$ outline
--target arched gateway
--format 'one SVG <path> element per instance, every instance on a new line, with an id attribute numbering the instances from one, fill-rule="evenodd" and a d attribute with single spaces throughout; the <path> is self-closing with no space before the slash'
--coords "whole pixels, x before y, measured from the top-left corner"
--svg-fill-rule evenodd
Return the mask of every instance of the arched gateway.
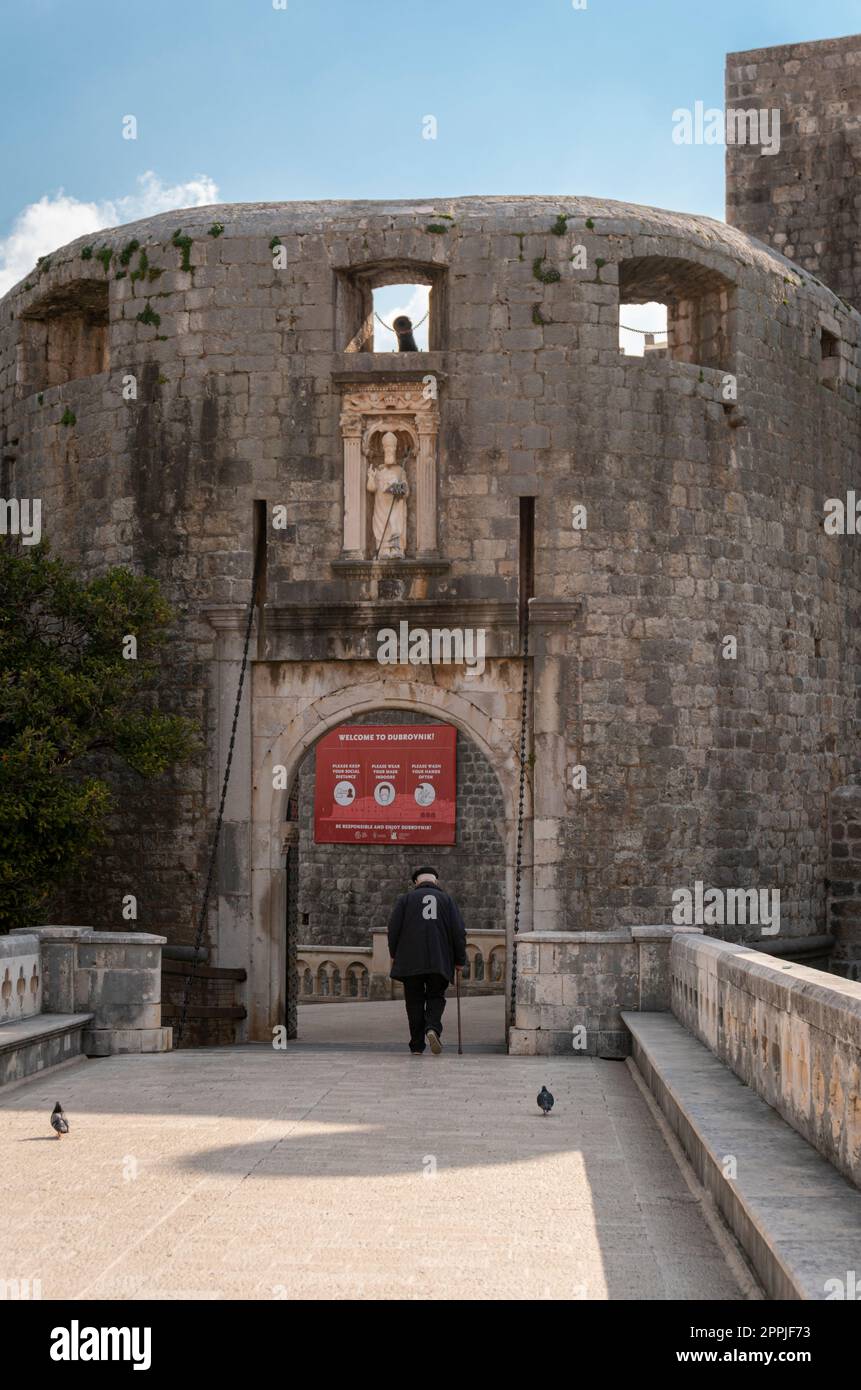
<path id="1" fill-rule="evenodd" d="M 292 964 L 288 957 L 285 846 L 288 800 L 304 758 L 326 732 L 372 713 L 379 722 L 399 723 L 398 714 L 422 715 L 454 727 L 480 751 L 498 782 L 504 814 L 504 895 L 507 938 L 512 934 L 517 834 L 522 662 L 508 659 L 487 667 L 474 694 L 458 690 L 449 670 L 433 670 L 437 680 L 370 675 L 365 661 L 356 673 L 355 684 L 345 680 L 344 666 L 333 663 L 315 665 L 312 677 L 320 692 L 310 697 L 308 663 L 257 661 L 253 666 L 249 698 L 243 701 L 224 829 L 225 842 L 218 905 L 217 946 L 219 963 L 247 970 L 247 1040 L 271 1040 L 273 1028 L 287 1019 L 286 983 Z M 211 614 L 220 632 L 223 658 L 218 664 L 224 696 L 228 697 L 236 665 L 239 614 Z M 521 914 L 532 919 L 532 807 L 528 778 L 524 803 L 521 891 Z M 246 838 L 251 898 L 230 891 L 229 876 L 233 867 L 241 880 Z M 229 736 L 232 714 L 227 697 L 220 701 L 222 754 Z"/>

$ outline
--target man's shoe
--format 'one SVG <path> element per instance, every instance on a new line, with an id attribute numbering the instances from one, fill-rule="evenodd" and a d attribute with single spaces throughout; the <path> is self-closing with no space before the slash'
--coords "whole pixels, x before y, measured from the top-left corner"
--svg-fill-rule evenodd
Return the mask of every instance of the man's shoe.
<path id="1" fill-rule="evenodd" d="M 435 1030 L 431 1029 L 426 1031 L 426 1037 L 429 1043 L 431 1050 L 434 1055 L 439 1055 L 443 1049 L 441 1041 L 438 1034 Z"/>
<path id="2" fill-rule="evenodd" d="M 420 1057 L 424 1054 L 423 1053 L 424 1049 L 419 1049 L 409 1048 L 410 1055 Z"/>

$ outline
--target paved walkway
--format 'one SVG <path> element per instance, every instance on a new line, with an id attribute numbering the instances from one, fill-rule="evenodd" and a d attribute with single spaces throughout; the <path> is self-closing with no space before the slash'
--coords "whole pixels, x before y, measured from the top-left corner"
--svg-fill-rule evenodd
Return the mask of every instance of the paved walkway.
<path id="1" fill-rule="evenodd" d="M 402 1004 L 304 1005 L 299 1014 L 304 1040 L 278 1053 L 265 1045 L 89 1061 L 0 1095 L 0 1188 L 4 1195 L 0 1240 L 0 1279 L 41 1279 L 43 1298 L 177 1298 L 739 1299 L 740 1290 L 625 1064 L 579 1058 L 539 1059 L 494 1055 L 503 1026 L 500 999 L 464 1001 L 465 1031 L 472 1051 L 413 1058 L 402 1049 Z M 71 1134 L 57 1141 L 48 1127 L 49 1112 L 59 1097 L 70 1119 Z M 542 1082 L 557 1096 L 552 1116 L 544 1120 L 534 1102 Z"/>

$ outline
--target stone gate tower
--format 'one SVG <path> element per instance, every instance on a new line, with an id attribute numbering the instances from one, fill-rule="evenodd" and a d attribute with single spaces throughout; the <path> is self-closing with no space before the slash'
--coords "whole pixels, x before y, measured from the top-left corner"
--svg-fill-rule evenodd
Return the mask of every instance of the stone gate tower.
<path id="1" fill-rule="evenodd" d="M 208 939 L 215 964 L 247 969 L 247 1037 L 265 1039 L 285 1015 L 291 944 L 286 934 L 284 834 L 290 783 L 320 735 L 351 718 L 404 711 L 454 724 L 493 770 L 501 800 L 505 916 L 513 929 L 523 672 L 528 698 L 516 1044 L 523 1050 L 569 1050 L 572 1023 L 589 1021 L 589 1050 L 613 1049 L 638 929 L 670 921 L 674 891 L 694 884 L 782 891 L 782 934 L 806 938 L 824 929 L 828 793 L 856 772 L 859 542 L 823 531 L 823 505 L 858 484 L 860 318 L 838 295 L 744 232 L 705 218 L 586 198 L 519 197 L 390 202 L 227 205 L 159 216 L 63 247 L 0 302 L 3 496 L 40 497 L 49 542 L 89 572 L 120 562 L 156 576 L 178 612 L 162 700 L 198 718 L 207 736 L 206 762 L 157 787 L 127 786 L 109 852 L 59 919 L 115 926 L 125 892 L 138 896 L 140 927 L 191 940 L 229 735 L 255 558 L 264 570 Z M 430 286 L 430 350 L 402 355 L 375 351 L 368 324 L 374 289 L 397 282 Z M 458 664 L 380 664 L 378 632 L 408 628 L 483 633 L 486 656 L 480 671 Z M 377 553 L 368 480 L 382 466 L 406 476 L 401 553 Z M 618 344 L 626 306 L 652 301 L 668 305 L 667 348 L 628 358 Z"/>

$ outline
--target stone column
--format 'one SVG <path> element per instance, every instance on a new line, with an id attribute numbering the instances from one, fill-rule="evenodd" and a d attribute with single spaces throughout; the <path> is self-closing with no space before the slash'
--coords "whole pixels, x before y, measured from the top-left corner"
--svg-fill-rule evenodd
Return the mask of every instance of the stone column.
<path id="1" fill-rule="evenodd" d="M 344 469 L 343 556 L 350 558 L 364 558 L 366 545 L 367 508 L 366 467 L 362 452 L 362 420 L 360 416 L 342 415 L 341 421 L 344 449 Z"/>
<path id="2" fill-rule="evenodd" d="M 534 890 L 532 921 L 534 930 L 558 931 L 566 928 L 564 897 L 566 797 L 567 753 L 566 730 L 569 677 L 572 660 L 567 650 L 573 623 L 581 612 L 579 600 L 532 598 L 529 603 L 530 651 L 533 657 L 534 727 L 533 831 Z"/>
<path id="3" fill-rule="evenodd" d="M 416 540 L 418 556 L 434 556 L 438 553 L 437 526 L 436 429 L 420 428 L 426 422 L 419 419 L 419 445 L 416 476 Z"/>
<path id="4" fill-rule="evenodd" d="M 251 659 L 256 649 L 256 618 L 235 739 L 231 773 L 219 845 L 216 881 L 209 909 L 217 906 L 217 926 L 214 941 L 213 965 L 245 969 L 250 977 L 252 941 L 251 882 L 251 793 L 253 780 L 251 715 L 254 666 Z M 247 610 L 241 606 L 223 606 L 204 610 L 205 616 L 218 633 L 213 678 L 217 717 L 216 757 L 210 762 L 208 806 L 210 814 L 206 844 L 208 850 L 223 781 L 240 674 Z M 245 1023 L 238 1029 L 237 1040 L 245 1041 Z"/>

